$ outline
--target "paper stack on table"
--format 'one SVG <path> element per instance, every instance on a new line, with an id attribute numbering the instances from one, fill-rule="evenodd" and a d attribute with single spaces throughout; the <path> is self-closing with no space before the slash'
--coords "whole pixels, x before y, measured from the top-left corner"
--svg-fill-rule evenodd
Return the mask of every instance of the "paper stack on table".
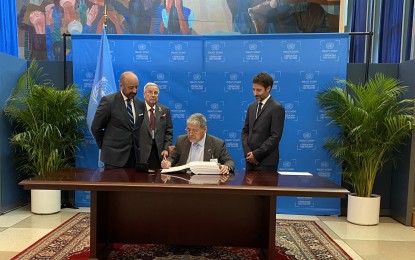
<path id="1" fill-rule="evenodd" d="M 188 163 L 190 169 L 192 173 L 197 174 L 220 174 L 220 172 L 218 164 L 215 162 L 214 162 L 195 161 Z"/>
<path id="2" fill-rule="evenodd" d="M 168 169 L 162 169 L 160 173 L 164 173 L 175 172 L 190 169 L 191 172 L 195 174 L 221 174 L 219 169 L 219 165 L 215 162 L 195 161 L 194 161 L 184 165 L 180 166 L 172 167 Z"/>

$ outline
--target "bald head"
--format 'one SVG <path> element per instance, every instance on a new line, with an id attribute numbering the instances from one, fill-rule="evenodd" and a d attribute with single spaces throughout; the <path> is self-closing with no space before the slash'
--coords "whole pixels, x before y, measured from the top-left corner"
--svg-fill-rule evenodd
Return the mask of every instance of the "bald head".
<path id="1" fill-rule="evenodd" d="M 136 96 L 137 91 L 139 83 L 139 80 L 135 73 L 131 71 L 127 71 L 123 73 L 122 73 L 120 77 L 120 89 L 121 91 L 127 98 L 132 99 Z"/>

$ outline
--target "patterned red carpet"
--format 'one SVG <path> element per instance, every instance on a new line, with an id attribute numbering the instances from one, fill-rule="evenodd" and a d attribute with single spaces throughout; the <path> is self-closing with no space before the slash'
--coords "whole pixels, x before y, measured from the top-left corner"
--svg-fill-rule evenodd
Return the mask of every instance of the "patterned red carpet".
<path id="1" fill-rule="evenodd" d="M 277 259 L 328 259 L 332 260 L 351 259 L 314 221 L 282 220 L 277 220 L 277 234 L 276 245 Z M 12 259 L 87 259 L 89 255 L 89 213 L 79 213 L 69 220 L 29 247 Z M 145 244 L 147 245 L 137 245 L 117 244 L 107 259 L 185 259 L 189 260 L 200 259 L 215 259 L 242 260 L 259 259 L 256 250 L 252 249 L 225 247 L 189 247 Z"/>

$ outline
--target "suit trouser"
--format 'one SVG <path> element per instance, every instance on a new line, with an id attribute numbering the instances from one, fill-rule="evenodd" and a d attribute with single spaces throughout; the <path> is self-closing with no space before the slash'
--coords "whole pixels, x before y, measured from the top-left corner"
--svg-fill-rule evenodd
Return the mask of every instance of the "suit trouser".
<path id="1" fill-rule="evenodd" d="M 152 169 L 160 169 L 161 167 L 160 157 L 159 154 L 155 140 L 153 139 L 152 147 L 149 158 L 147 162 L 149 163 L 149 168 Z"/>
<path id="2" fill-rule="evenodd" d="M 136 163 L 135 150 L 134 145 L 132 145 L 129 156 L 125 165 L 121 167 L 112 165 L 105 163 L 105 169 L 123 168 L 135 168 Z"/>

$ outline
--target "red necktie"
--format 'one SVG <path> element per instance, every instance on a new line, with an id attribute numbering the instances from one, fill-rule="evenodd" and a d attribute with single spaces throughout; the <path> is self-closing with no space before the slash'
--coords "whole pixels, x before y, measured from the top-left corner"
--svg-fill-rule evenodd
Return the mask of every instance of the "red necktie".
<path id="1" fill-rule="evenodd" d="M 154 108 L 152 108 L 154 107 L 150 108 L 150 122 L 151 130 L 155 130 L 155 122 L 156 124 L 155 119 L 154 112 Z"/>

